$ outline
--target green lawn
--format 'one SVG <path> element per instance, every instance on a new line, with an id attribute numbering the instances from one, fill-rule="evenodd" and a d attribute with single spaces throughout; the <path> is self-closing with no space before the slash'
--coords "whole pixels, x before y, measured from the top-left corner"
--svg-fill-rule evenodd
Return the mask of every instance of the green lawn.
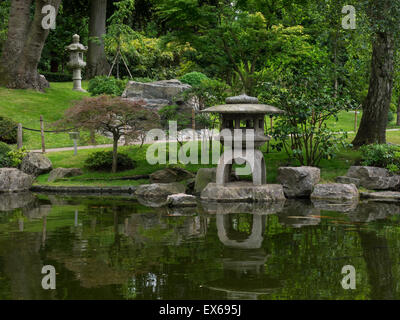
<path id="1" fill-rule="evenodd" d="M 139 146 L 120 147 L 119 152 L 127 153 L 130 157 L 136 161 L 137 167 L 134 169 L 113 174 L 109 172 L 91 172 L 84 168 L 84 162 L 88 155 L 99 150 L 109 150 L 111 149 L 79 150 L 78 155 L 74 156 L 72 151 L 66 151 L 46 154 L 52 162 L 54 167 L 77 168 L 83 169 L 84 173 L 82 176 L 74 177 L 51 183 L 47 183 L 48 174 L 40 176 L 36 183 L 40 185 L 67 186 L 82 185 L 102 186 L 135 185 L 149 183 L 147 179 L 137 180 L 110 180 L 110 178 L 115 178 L 127 176 L 150 174 L 167 166 L 164 164 L 150 165 L 146 159 L 146 153 L 148 146 L 144 145 L 141 149 Z M 340 152 L 337 158 L 330 160 L 323 160 L 320 165 L 322 181 L 334 181 L 335 177 L 345 174 L 350 166 L 354 164 L 359 158 L 359 152 L 355 151 L 349 152 L 345 150 Z M 272 183 L 276 182 L 277 171 L 280 166 L 297 165 L 299 164 L 291 159 L 289 160 L 284 152 L 278 152 L 275 151 L 265 154 L 267 165 L 267 177 L 268 183 Z M 199 168 L 206 167 L 212 167 L 213 165 L 189 164 L 181 166 L 195 174 Z M 97 179 L 91 181 L 87 179 Z"/>
<path id="2" fill-rule="evenodd" d="M 327 125 L 331 128 L 336 131 L 340 131 L 353 132 L 355 131 L 355 112 L 353 111 L 348 112 L 344 111 L 343 111 L 338 114 L 338 121 L 335 120 L 337 119 L 332 118 L 327 121 Z M 357 130 L 358 130 L 360 123 L 362 115 L 362 111 L 359 111 L 358 115 L 357 116 Z M 394 119 L 388 124 L 388 128 L 397 128 L 395 119 Z"/>
<path id="3" fill-rule="evenodd" d="M 43 93 L 32 90 L 13 90 L 0 87 L 0 115 L 6 116 L 23 125 L 25 127 L 36 129 L 40 129 L 40 115 L 43 115 L 45 123 L 45 130 L 51 129 L 49 125 L 63 116 L 65 110 L 71 106 L 72 101 L 77 100 L 89 95 L 88 93 L 77 92 L 72 90 L 72 81 L 65 83 L 51 83 L 49 88 Z M 69 147 L 74 146 L 67 133 L 46 133 L 45 138 L 46 148 Z M 24 130 L 24 146 L 29 149 L 41 149 L 41 140 L 40 133 Z M 109 143 L 109 139 L 102 137 L 97 137 L 98 144 Z M 87 82 L 83 81 L 83 87 L 87 89 Z M 88 134 L 84 133 L 81 137 L 87 138 Z M 85 145 L 84 138 L 79 145 Z"/>

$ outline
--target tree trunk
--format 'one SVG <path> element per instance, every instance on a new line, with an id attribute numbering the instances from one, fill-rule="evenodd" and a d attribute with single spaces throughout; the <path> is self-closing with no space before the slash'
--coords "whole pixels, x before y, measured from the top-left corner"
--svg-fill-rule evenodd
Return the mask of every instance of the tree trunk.
<path id="1" fill-rule="evenodd" d="M 1 76 L 0 78 L 1 84 L 6 84 L 8 75 L 7 71 L 14 69 L 17 65 L 18 58 L 24 46 L 26 37 L 28 31 L 30 19 L 30 7 L 33 0 L 17 1 L 13 0 L 11 3 L 8 26 L 8 34 L 4 46 L 0 61 L 0 68 Z"/>
<path id="2" fill-rule="evenodd" d="M 371 144 L 375 143 L 382 144 L 386 143 L 386 129 L 388 121 L 388 114 L 392 95 L 394 64 L 394 34 L 390 31 L 376 33 L 373 47 L 370 82 L 368 94 L 363 106 L 363 113 L 359 129 L 353 143 L 354 147 L 358 147 L 367 144 Z M 378 14 L 382 20 L 385 19 L 385 15 L 390 16 L 388 12 L 392 4 L 387 0 L 377 7 L 383 9 Z"/>
<path id="3" fill-rule="evenodd" d="M 42 90 L 49 86 L 47 80 L 39 75 L 37 69 L 45 42 L 50 30 L 42 28 L 42 20 L 44 16 L 41 11 L 44 6 L 48 4 L 55 6 L 57 15 L 61 0 L 52 0 L 48 1 L 40 0 L 35 0 L 35 13 L 32 21 L 30 20 L 29 13 L 32 0 L 13 0 L 11 5 L 8 35 L 0 63 L 0 85 L 4 85 L 10 88 L 31 89 Z"/>
<path id="4" fill-rule="evenodd" d="M 102 38 L 106 33 L 106 16 L 107 0 L 90 0 L 90 11 L 89 34 L 90 39 L 94 37 L 98 40 L 93 40 L 89 39 L 89 43 L 87 63 L 87 74 L 86 78 L 89 79 L 99 75 L 107 75 L 109 71 L 110 67 L 105 54 L 104 46 L 104 42 Z"/>
<path id="5" fill-rule="evenodd" d="M 116 173 L 118 168 L 117 169 L 118 153 L 118 145 L 119 137 L 114 135 L 113 140 L 113 156 L 112 169 L 112 173 Z"/>

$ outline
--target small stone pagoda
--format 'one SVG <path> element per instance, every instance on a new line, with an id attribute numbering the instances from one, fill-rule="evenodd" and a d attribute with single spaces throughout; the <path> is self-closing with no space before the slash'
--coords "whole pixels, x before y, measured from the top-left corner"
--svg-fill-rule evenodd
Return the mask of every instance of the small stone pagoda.
<path id="1" fill-rule="evenodd" d="M 83 45 L 79 43 L 80 37 L 76 33 L 73 37 L 73 43 L 65 47 L 65 49 L 70 52 L 70 60 L 67 65 L 73 72 L 73 90 L 85 92 L 85 91 L 81 86 L 81 79 L 82 81 L 81 70 L 87 65 L 83 58 L 83 53 L 87 51 L 88 47 Z"/>
<path id="2" fill-rule="evenodd" d="M 209 184 L 203 192 L 202 197 L 204 199 L 227 201 L 231 200 L 240 201 L 269 201 L 267 194 L 271 195 L 269 191 L 275 190 L 278 194 L 270 196 L 275 199 L 278 198 L 283 199 L 281 192 L 281 186 L 275 185 L 266 185 L 266 166 L 263 153 L 258 149 L 271 139 L 265 135 L 264 119 L 266 115 L 273 115 L 282 114 L 283 111 L 270 105 L 260 104 L 257 98 L 244 95 L 239 96 L 226 98 L 226 104 L 212 107 L 202 111 L 208 113 L 217 113 L 220 115 L 221 133 L 218 138 L 225 147 L 224 153 L 221 155 L 217 169 L 216 184 Z M 241 182 L 232 182 L 230 181 L 233 164 L 238 161 L 247 162 L 250 166 L 253 178 L 253 184 Z M 229 135 L 223 134 L 227 130 L 231 131 Z M 269 186 L 268 190 L 264 190 L 264 186 Z M 260 190 L 268 191 L 259 193 Z"/>

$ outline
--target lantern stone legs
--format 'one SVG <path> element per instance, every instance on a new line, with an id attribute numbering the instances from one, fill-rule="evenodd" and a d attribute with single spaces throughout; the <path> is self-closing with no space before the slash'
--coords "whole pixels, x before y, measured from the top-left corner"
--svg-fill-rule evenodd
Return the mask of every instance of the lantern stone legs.
<path id="1" fill-rule="evenodd" d="M 221 157 L 217 168 L 216 183 L 217 185 L 222 186 L 229 182 L 232 170 L 232 166 L 235 160 L 243 160 L 250 165 L 251 170 L 253 178 L 253 185 L 260 186 L 266 184 L 266 165 L 263 153 L 259 149 L 251 150 L 243 150 L 239 151 L 231 150 L 226 150 Z"/>

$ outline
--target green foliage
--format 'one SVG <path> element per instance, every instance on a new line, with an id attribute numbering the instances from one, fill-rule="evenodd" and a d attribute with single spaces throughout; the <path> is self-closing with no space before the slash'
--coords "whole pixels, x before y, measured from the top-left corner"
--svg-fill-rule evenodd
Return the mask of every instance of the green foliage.
<path id="1" fill-rule="evenodd" d="M 160 109 L 158 113 L 159 113 L 161 119 L 161 123 L 162 127 L 167 128 L 168 128 L 168 122 L 171 121 L 176 121 L 177 123 L 177 128 L 178 130 L 182 130 L 190 126 L 191 122 L 190 116 L 181 112 L 178 105 L 169 105 Z"/>
<path id="2" fill-rule="evenodd" d="M 387 167 L 387 169 L 390 170 L 388 171 L 392 173 L 396 173 L 400 172 L 400 168 L 399 165 L 393 164 L 389 164 Z"/>
<path id="3" fill-rule="evenodd" d="M 265 83 L 265 92 L 260 97 L 262 101 L 276 106 L 284 110 L 285 112 L 274 125 L 274 129 L 270 133 L 278 142 L 275 146 L 278 150 L 284 149 L 288 155 L 289 159 L 296 159 L 303 165 L 315 166 L 319 164 L 322 159 L 330 159 L 336 156 L 337 152 L 342 148 L 350 146 L 346 143 L 347 133 L 342 134 L 332 131 L 327 125 L 327 120 L 333 117 L 337 119 L 338 113 L 351 105 L 351 101 L 345 94 L 335 97 L 333 90 L 329 82 L 329 73 L 322 67 L 319 69 L 314 69 L 313 72 L 295 75 L 291 74 L 282 75 L 281 80 L 274 83 Z"/>
<path id="4" fill-rule="evenodd" d="M 15 167 L 18 168 L 22 162 L 22 161 L 24 158 L 28 153 L 27 149 L 25 148 L 21 148 L 23 149 L 13 150 L 12 150 L 9 152 L 7 154 L 9 161 L 9 165 L 10 163 L 11 167 Z"/>
<path id="5" fill-rule="evenodd" d="M 90 154 L 84 163 L 85 168 L 95 171 L 107 171 L 111 170 L 112 166 L 113 158 L 113 151 L 100 151 Z M 118 154 L 117 166 L 119 171 L 129 170 L 135 168 L 135 163 L 128 155 L 121 153 Z"/>
<path id="6" fill-rule="evenodd" d="M 148 78 L 158 80 L 164 80 L 178 77 L 184 74 L 191 69 L 191 61 L 187 58 L 193 50 L 189 44 L 181 44 L 173 41 L 165 46 L 160 38 L 151 38 L 135 34 L 126 38 L 120 45 L 120 49 L 127 61 L 128 65 L 133 77 Z M 115 45 L 106 39 L 106 52 L 112 55 L 115 50 Z M 124 75 L 127 74 L 123 67 L 120 72 Z"/>
<path id="7" fill-rule="evenodd" d="M 394 115 L 392 111 L 390 110 L 389 109 L 388 116 L 388 123 L 391 123 L 394 119 Z"/>
<path id="8" fill-rule="evenodd" d="M 11 149 L 6 143 L 2 142 L 0 142 L 0 167 L 10 167 L 10 160 L 8 156 L 8 154 L 11 150 Z"/>
<path id="9" fill-rule="evenodd" d="M 360 148 L 361 152 L 362 159 L 362 165 L 369 166 L 374 166 L 379 167 L 386 168 L 393 172 L 397 172 L 400 171 L 395 169 L 400 167 L 400 148 L 399 146 L 384 144 L 375 144 L 373 145 L 367 145 Z"/>
<path id="10" fill-rule="evenodd" d="M 0 142 L 3 142 L 9 144 L 15 144 L 17 141 L 17 123 L 10 119 L 6 117 L 0 115 Z"/>
<path id="11" fill-rule="evenodd" d="M 127 84 L 127 80 L 116 79 L 112 76 L 109 77 L 105 76 L 97 76 L 89 81 L 88 90 L 92 96 L 96 96 L 105 94 L 115 96 L 121 96 Z"/>
<path id="12" fill-rule="evenodd" d="M 224 104 L 226 99 L 229 95 L 232 89 L 225 82 L 213 79 L 206 79 L 201 81 L 199 85 L 194 86 L 189 90 L 185 91 L 184 94 L 187 98 L 194 97 L 198 100 L 200 110 L 219 104 Z"/>
<path id="13" fill-rule="evenodd" d="M 203 81 L 209 79 L 206 75 L 200 72 L 191 72 L 186 74 L 182 77 L 180 79 L 181 82 L 191 85 L 192 87 L 195 86 L 200 86 Z"/>
<path id="14" fill-rule="evenodd" d="M 39 73 L 43 75 L 44 75 L 49 82 L 68 82 L 72 81 L 72 76 L 73 75 L 64 73 L 58 72 L 59 73 L 49 72 L 43 72 L 43 71 Z"/>

